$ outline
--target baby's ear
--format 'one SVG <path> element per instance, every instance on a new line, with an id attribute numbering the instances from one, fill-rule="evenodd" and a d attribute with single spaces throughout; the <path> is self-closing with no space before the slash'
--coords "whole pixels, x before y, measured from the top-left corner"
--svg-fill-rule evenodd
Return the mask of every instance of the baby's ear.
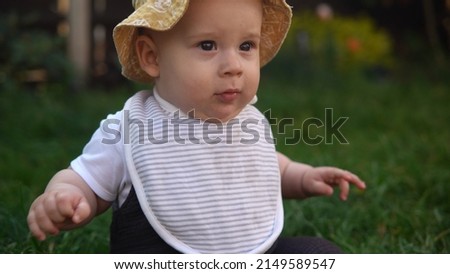
<path id="1" fill-rule="evenodd" d="M 158 53 L 156 45 L 150 36 L 146 35 L 139 35 L 136 40 L 135 47 L 136 45 L 136 51 L 140 66 L 143 70 L 153 78 L 157 78 L 159 75 L 160 69 L 159 71 L 158 57 L 157 59 Z"/>

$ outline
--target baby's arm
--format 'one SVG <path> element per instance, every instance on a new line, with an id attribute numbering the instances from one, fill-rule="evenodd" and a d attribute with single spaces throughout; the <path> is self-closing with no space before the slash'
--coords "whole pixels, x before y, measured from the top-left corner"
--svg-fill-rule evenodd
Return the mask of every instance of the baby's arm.
<path id="1" fill-rule="evenodd" d="M 291 198 L 302 199 L 314 196 L 329 196 L 333 194 L 333 187 L 339 187 L 341 192 L 339 197 L 343 200 L 346 200 L 348 196 L 350 184 L 354 184 L 358 189 L 365 189 L 366 187 L 365 183 L 352 173 L 335 167 L 314 167 L 296 162 L 292 161 L 287 157 L 279 152 L 278 157 L 281 175 L 282 192 L 283 198 Z"/>
<path id="2" fill-rule="evenodd" d="M 84 225 L 93 219 L 96 215 L 105 211 L 110 205 L 110 203 L 99 198 L 76 172 L 71 169 L 66 169 L 59 172 L 51 179 L 46 188 L 44 193 L 37 198 L 31 205 L 27 220 L 31 233 L 39 240 L 45 240 L 47 234 L 56 235 L 61 230 L 69 230 Z"/>

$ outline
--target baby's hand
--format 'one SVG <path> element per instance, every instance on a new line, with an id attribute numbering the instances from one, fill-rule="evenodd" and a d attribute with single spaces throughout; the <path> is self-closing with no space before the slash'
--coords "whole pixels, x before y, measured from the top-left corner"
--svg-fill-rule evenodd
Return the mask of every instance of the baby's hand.
<path id="1" fill-rule="evenodd" d="M 365 183 L 352 173 L 338 168 L 332 167 L 315 167 L 307 170 L 303 176 L 302 185 L 302 189 L 304 194 L 309 197 L 312 196 L 319 196 L 323 195 L 328 196 L 332 195 L 334 191 L 333 187 L 339 187 L 341 192 L 340 193 L 340 198 L 345 201 L 348 197 L 349 192 L 350 184 L 354 184 L 358 189 L 364 190 L 366 187 Z"/>
<path id="2" fill-rule="evenodd" d="M 49 190 L 44 193 L 35 200 L 30 209 L 27 220 L 31 233 L 39 240 L 45 240 L 47 234 L 55 235 L 58 234 L 61 229 L 68 229 L 72 226 L 83 222 L 91 213 L 91 209 L 86 199 L 81 191 L 76 187 L 69 185 L 52 190 Z"/>

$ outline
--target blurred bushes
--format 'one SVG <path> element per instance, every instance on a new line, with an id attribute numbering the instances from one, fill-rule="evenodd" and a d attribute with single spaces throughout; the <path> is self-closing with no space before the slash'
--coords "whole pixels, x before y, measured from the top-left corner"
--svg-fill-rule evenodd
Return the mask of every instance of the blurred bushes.
<path id="1" fill-rule="evenodd" d="M 377 76 L 387 73 L 394 63 L 392 44 L 391 40 L 387 33 L 377 28 L 371 19 L 367 17 L 354 18 L 335 16 L 324 19 L 311 12 L 302 12 L 294 15 L 292 26 L 280 53 L 274 60 L 274 64 L 271 68 L 271 73 L 275 71 L 286 73 L 284 76 L 296 77 L 300 75 L 310 78 L 311 74 L 336 73 L 345 73 L 362 72 Z"/>
<path id="2" fill-rule="evenodd" d="M 0 87 L 3 89 L 12 89 L 26 85 L 36 87 L 40 87 L 54 84 L 61 85 L 68 85 L 72 80 L 73 73 L 71 65 L 66 56 L 63 38 L 51 34 L 33 26 L 38 19 L 38 15 L 26 15 L 14 13 L 9 13 L 5 14 L 0 14 Z"/>

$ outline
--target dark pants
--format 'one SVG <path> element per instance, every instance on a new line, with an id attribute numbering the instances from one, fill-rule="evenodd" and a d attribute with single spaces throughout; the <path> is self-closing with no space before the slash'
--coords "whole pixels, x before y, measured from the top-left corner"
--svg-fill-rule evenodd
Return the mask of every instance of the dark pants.
<path id="1" fill-rule="evenodd" d="M 173 254 L 179 252 L 163 241 L 148 222 L 139 204 L 134 188 L 132 188 L 127 199 L 121 207 L 113 212 L 113 217 L 110 229 L 110 252 L 123 254 L 127 253 L 136 254 Z M 316 237 L 280 237 L 277 241 L 266 253 L 281 254 L 333 254 L 342 253 L 339 247 L 324 239 Z"/>
<path id="2" fill-rule="evenodd" d="M 280 237 L 272 250 L 271 254 L 339 254 L 343 253 L 339 247 L 332 243 L 322 238 L 316 237 Z"/>

